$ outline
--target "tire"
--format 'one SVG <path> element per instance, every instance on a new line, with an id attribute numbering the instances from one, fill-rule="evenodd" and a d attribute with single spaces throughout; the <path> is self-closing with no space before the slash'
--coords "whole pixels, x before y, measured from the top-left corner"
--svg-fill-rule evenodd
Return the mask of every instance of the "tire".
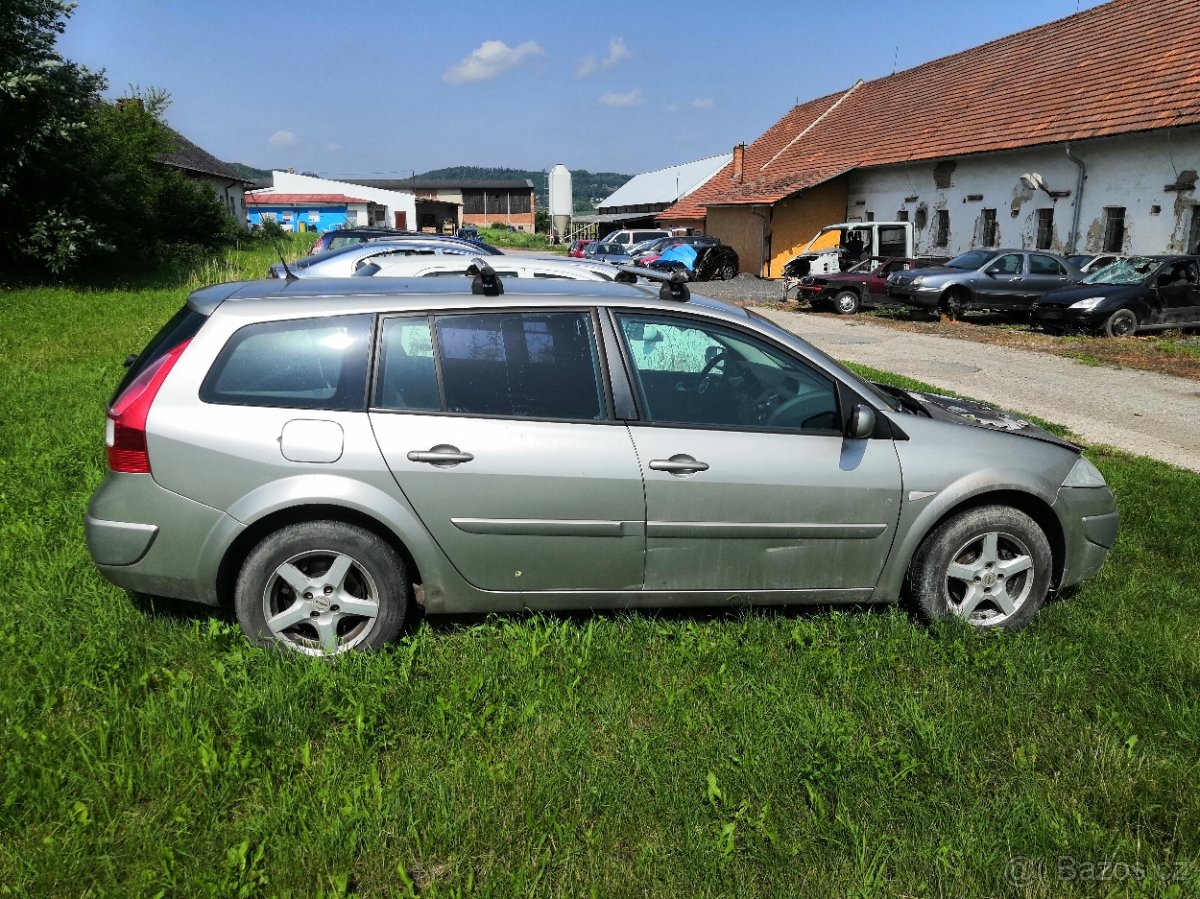
<path id="1" fill-rule="evenodd" d="M 908 575 L 909 596 L 920 616 L 929 621 L 958 616 L 979 629 L 1015 630 L 1025 625 L 1045 602 L 1052 574 L 1052 554 L 1045 533 L 1027 514 L 1009 506 L 991 505 L 964 511 L 944 521 L 926 537 L 912 560 Z"/>
<path id="2" fill-rule="evenodd" d="M 938 311 L 940 315 L 952 321 L 957 321 L 961 318 L 967 307 L 969 296 L 962 288 L 951 288 L 944 296 L 938 306 Z"/>
<path id="3" fill-rule="evenodd" d="M 853 314 L 860 310 L 861 300 L 859 295 L 855 290 L 845 289 L 836 294 L 833 300 L 833 309 L 837 314 L 846 315 Z"/>
<path id="4" fill-rule="evenodd" d="M 1137 331 L 1139 324 L 1136 314 L 1131 309 L 1123 308 L 1115 311 L 1106 319 L 1102 326 L 1102 333 L 1109 337 L 1117 338 L 1133 336 Z"/>
<path id="5" fill-rule="evenodd" d="M 405 624 L 408 605 L 408 584 L 405 566 L 397 551 L 372 532 L 354 525 L 327 520 L 290 524 L 262 540 L 247 556 L 237 578 L 234 601 L 237 620 L 248 637 L 263 645 L 271 645 L 314 656 L 332 655 L 352 650 L 375 650 L 395 639 Z"/>

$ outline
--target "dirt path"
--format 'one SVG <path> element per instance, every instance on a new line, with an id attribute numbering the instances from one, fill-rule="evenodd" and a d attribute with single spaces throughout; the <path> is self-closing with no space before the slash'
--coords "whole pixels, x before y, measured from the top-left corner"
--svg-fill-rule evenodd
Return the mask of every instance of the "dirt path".
<path id="1" fill-rule="evenodd" d="M 1084 442 L 1103 444 L 1200 472 L 1200 382 L 1144 371 L 1085 365 L 1065 358 L 966 340 L 912 333 L 869 323 L 861 319 L 811 315 L 760 307 L 756 311 L 807 339 L 836 358 L 883 369 L 1066 426 Z"/>

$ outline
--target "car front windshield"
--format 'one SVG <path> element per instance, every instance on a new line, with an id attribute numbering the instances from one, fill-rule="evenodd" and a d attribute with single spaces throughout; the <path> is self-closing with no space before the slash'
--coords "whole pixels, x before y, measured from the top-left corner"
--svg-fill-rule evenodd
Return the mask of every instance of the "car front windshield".
<path id="1" fill-rule="evenodd" d="M 1141 283 L 1149 276 L 1158 265 L 1160 261 L 1145 257 L 1133 257 L 1126 259 L 1120 260 L 1091 273 L 1084 277 L 1082 283 L 1088 284 L 1131 285 Z"/>
<path id="2" fill-rule="evenodd" d="M 946 267 L 967 270 L 978 270 L 1000 254 L 994 251 L 973 250 L 952 259 L 945 263 Z"/>

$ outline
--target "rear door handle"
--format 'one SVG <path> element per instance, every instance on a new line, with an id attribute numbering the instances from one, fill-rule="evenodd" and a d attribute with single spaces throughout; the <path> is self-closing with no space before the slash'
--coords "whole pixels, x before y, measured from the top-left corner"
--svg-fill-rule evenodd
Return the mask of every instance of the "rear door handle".
<path id="1" fill-rule="evenodd" d="M 653 470 L 664 471 L 674 475 L 689 475 L 708 470 L 710 465 L 685 454 L 678 454 L 664 460 L 650 460 L 649 467 Z"/>
<path id="2" fill-rule="evenodd" d="M 443 444 L 439 444 L 426 451 L 408 451 L 407 458 L 411 462 L 426 463 L 446 467 L 474 460 L 473 454 L 461 451 L 455 446 Z"/>

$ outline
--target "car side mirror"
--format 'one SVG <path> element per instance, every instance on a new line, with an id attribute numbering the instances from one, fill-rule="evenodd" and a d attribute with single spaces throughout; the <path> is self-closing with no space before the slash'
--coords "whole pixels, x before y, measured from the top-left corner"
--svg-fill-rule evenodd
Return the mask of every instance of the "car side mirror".
<path id="1" fill-rule="evenodd" d="M 875 410 L 862 403 L 856 405 L 852 411 L 846 433 L 847 437 L 854 439 L 866 439 L 874 432 L 876 421 Z"/>
<path id="2" fill-rule="evenodd" d="M 988 275 L 995 275 L 1000 273 L 1001 271 L 1000 267 L 996 266 L 991 266 L 986 269 L 984 273 Z"/>

